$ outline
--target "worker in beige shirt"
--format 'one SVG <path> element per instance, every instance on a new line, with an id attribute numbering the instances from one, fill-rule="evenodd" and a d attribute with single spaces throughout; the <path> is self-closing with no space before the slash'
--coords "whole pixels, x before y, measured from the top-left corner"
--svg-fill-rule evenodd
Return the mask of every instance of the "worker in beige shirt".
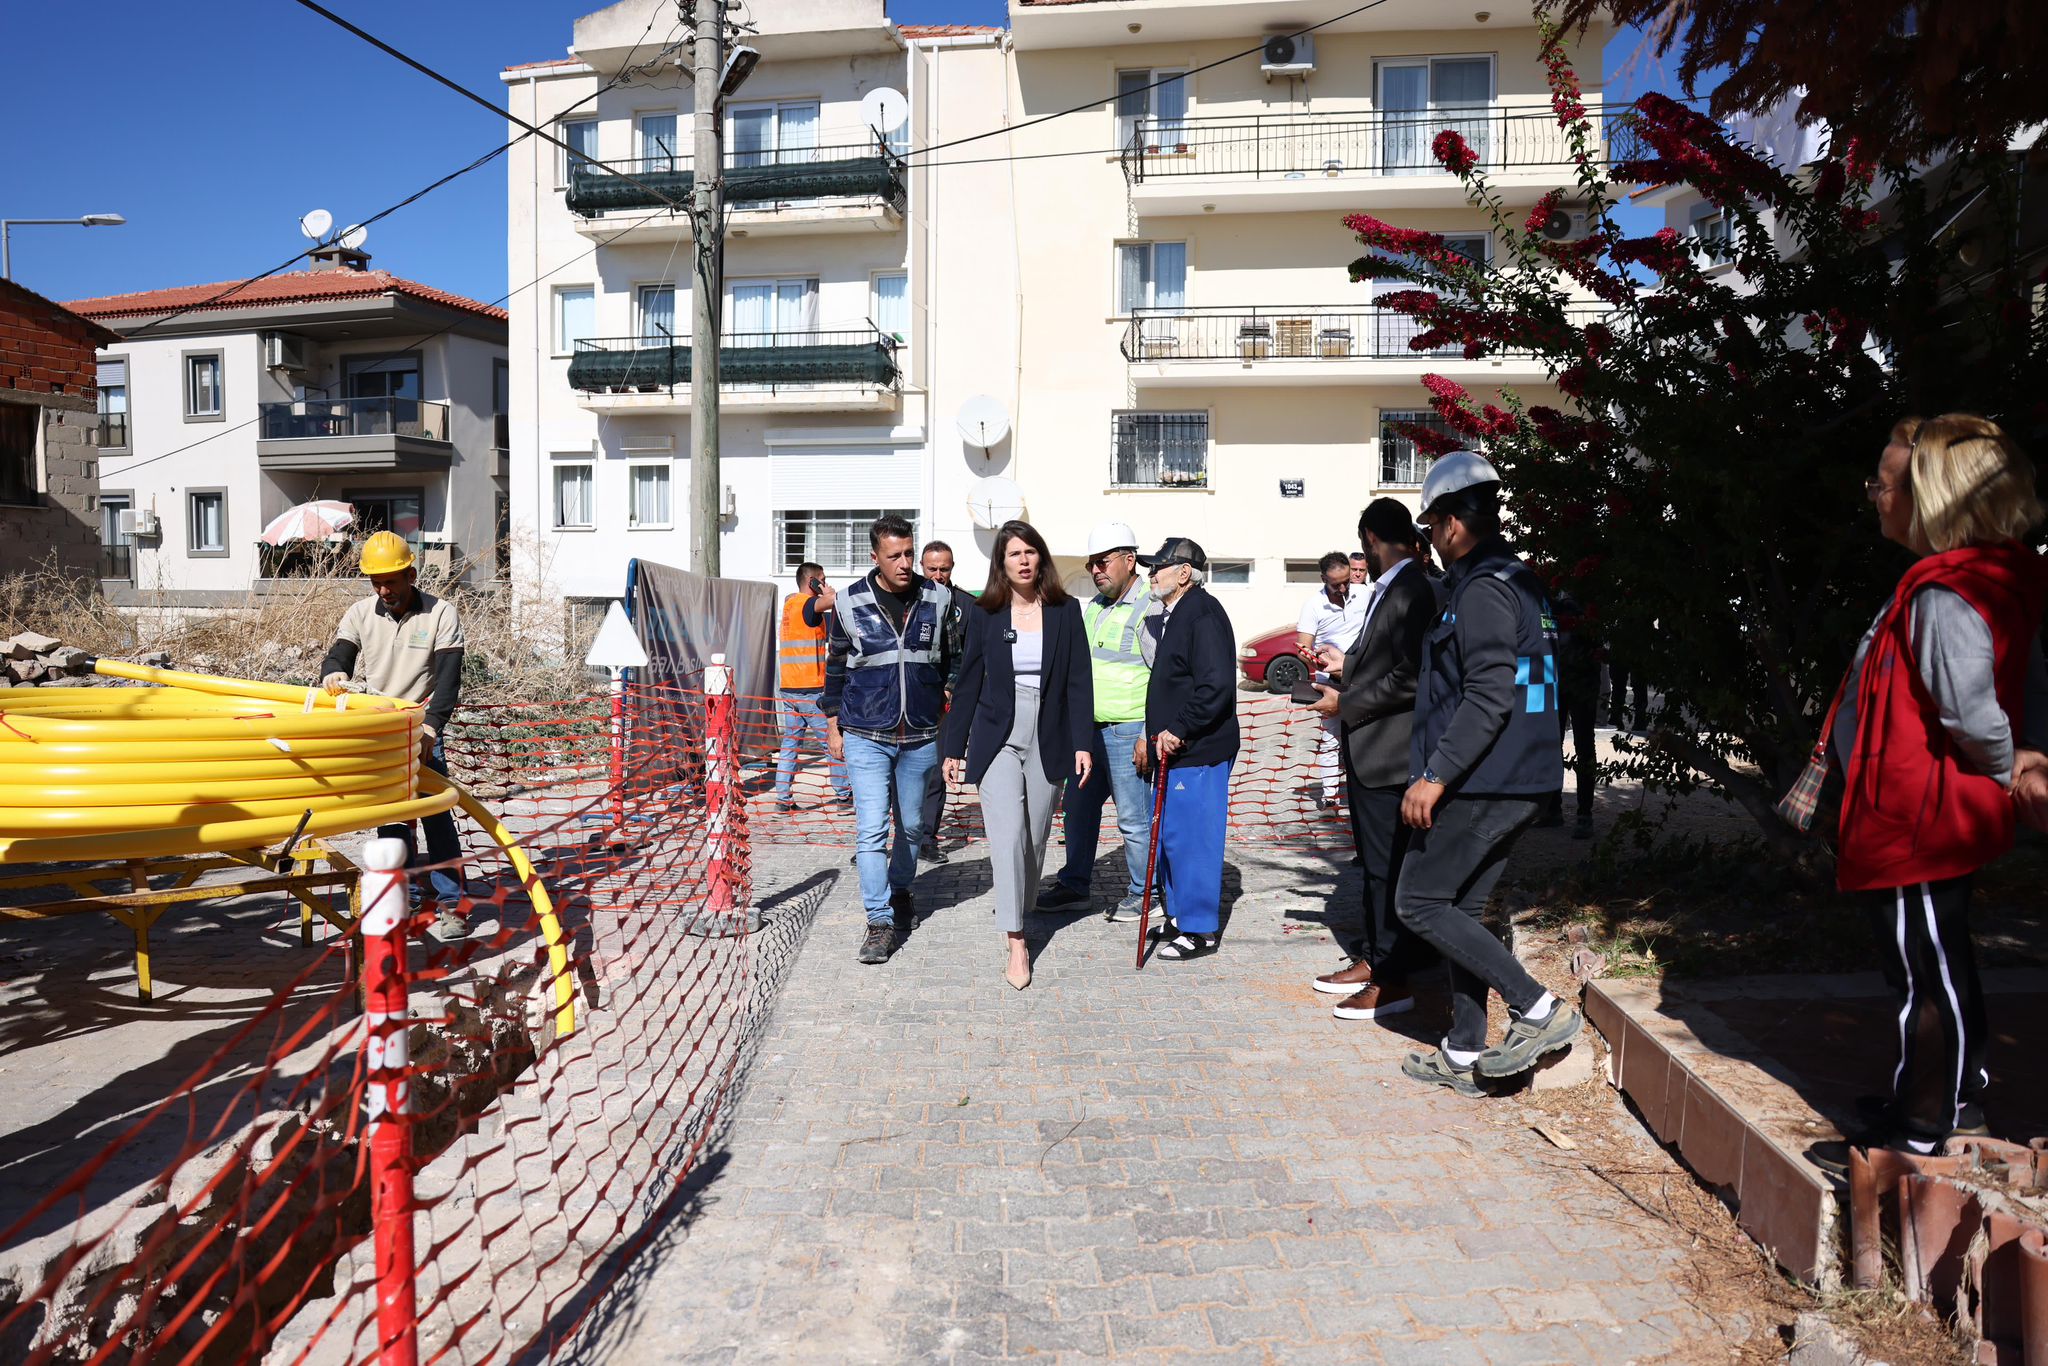
<path id="1" fill-rule="evenodd" d="M 447 771 L 441 737 L 458 703 L 465 643 L 455 604 L 419 591 L 413 554 L 408 543 L 391 531 L 380 531 L 365 541 L 359 564 L 375 593 L 349 606 L 321 666 L 321 687 L 331 695 L 347 690 L 352 675 L 359 673 L 369 693 L 425 704 L 421 759 L 425 766 L 445 776 Z M 423 816 L 430 884 L 439 909 L 434 932 L 441 938 L 460 938 L 467 930 L 459 911 L 464 888 L 458 865 L 462 851 L 452 811 Z M 378 836 L 402 838 L 413 863 L 418 857 L 411 824 L 379 827 Z"/>

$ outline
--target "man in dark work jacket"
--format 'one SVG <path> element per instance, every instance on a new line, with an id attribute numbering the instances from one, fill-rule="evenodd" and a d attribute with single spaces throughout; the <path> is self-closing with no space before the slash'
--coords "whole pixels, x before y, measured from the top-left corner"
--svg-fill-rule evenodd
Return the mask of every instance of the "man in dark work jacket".
<path id="1" fill-rule="evenodd" d="M 1156 829 L 1157 877 L 1169 918 L 1158 957 L 1175 962 L 1215 953 L 1220 929 L 1220 899 L 1230 771 L 1240 746 L 1235 701 L 1237 672 L 1234 633 L 1224 610 L 1202 586 L 1209 565 L 1201 546 L 1187 538 L 1169 538 L 1154 555 L 1137 557 L 1150 576 L 1153 597 L 1163 604 L 1164 620 L 1147 688 L 1145 721 L 1153 759 L 1167 766 L 1165 802 Z"/>

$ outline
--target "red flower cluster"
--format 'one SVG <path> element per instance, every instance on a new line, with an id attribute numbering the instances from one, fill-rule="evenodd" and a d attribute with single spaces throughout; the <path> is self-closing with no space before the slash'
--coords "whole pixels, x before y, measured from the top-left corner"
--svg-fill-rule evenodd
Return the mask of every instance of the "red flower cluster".
<path id="1" fill-rule="evenodd" d="M 1438 306 L 1441 300 L 1435 292 L 1417 289 L 1396 291 L 1379 296 L 1374 300 L 1375 304 L 1389 308 L 1398 313 L 1418 317 L 1428 317 Z"/>
<path id="2" fill-rule="evenodd" d="M 1431 151 L 1434 158 L 1447 169 L 1462 178 L 1467 176 L 1479 165 L 1479 156 L 1455 129 L 1444 129 L 1437 134 L 1432 143 Z"/>
<path id="3" fill-rule="evenodd" d="M 1779 170 L 1746 149 L 1736 146 L 1714 121 L 1654 91 L 1636 100 L 1637 128 L 1644 142 L 1658 154 L 1654 167 L 1663 180 L 1690 183 L 1712 202 L 1723 206 L 1754 198 L 1778 206 L 1789 206 L 1797 200 L 1797 190 Z M 1630 174 L 1640 174 L 1653 168 L 1636 163 L 1628 167 Z M 1616 166 L 1617 177 L 1624 167 Z"/>
<path id="4" fill-rule="evenodd" d="M 1556 376 L 1556 383 L 1560 390 L 1575 398 L 1584 397 L 1587 374 L 1586 367 L 1575 365 L 1566 368 Z"/>
<path id="5" fill-rule="evenodd" d="M 1604 324 L 1598 323 L 1590 323 L 1581 330 L 1587 357 L 1595 360 L 1613 345 L 1615 337 L 1611 329 Z"/>
<path id="6" fill-rule="evenodd" d="M 1554 188 L 1539 199 L 1524 222 L 1524 230 L 1531 234 L 1540 233 L 1551 215 L 1563 200 L 1563 190 Z"/>
<path id="7" fill-rule="evenodd" d="M 1858 138 L 1851 138 L 1845 153 L 1846 170 L 1849 177 L 1861 186 L 1868 187 L 1873 181 L 1876 168 L 1875 160 Z"/>
<path id="8" fill-rule="evenodd" d="M 1669 226 L 1649 237 L 1627 238 L 1614 243 L 1611 253 L 1613 259 L 1620 263 L 1641 263 L 1663 277 L 1694 272 L 1690 254 L 1678 233 Z"/>
<path id="9" fill-rule="evenodd" d="M 1586 114 L 1581 85 L 1563 50 L 1563 32 L 1556 26 L 1546 23 L 1543 30 L 1543 42 L 1539 55 L 1546 68 L 1546 80 L 1551 92 L 1552 107 L 1561 127 L 1584 118 Z"/>
<path id="10" fill-rule="evenodd" d="M 1344 225 L 1356 234 L 1364 244 L 1397 256 L 1409 256 L 1454 274 L 1465 273 L 1473 270 L 1473 262 L 1462 254 L 1448 247 L 1440 235 L 1420 230 L 1398 228 L 1368 214 L 1352 214 L 1343 219 Z M 1354 280 L 1358 275 L 1361 262 L 1352 265 Z"/>

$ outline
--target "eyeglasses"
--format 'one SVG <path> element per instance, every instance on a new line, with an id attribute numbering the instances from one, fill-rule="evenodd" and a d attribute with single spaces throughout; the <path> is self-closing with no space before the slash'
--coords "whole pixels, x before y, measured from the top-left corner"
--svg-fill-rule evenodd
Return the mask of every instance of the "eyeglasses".
<path id="1" fill-rule="evenodd" d="M 1863 488 L 1867 499 L 1875 500 L 1882 494 L 1899 492 L 1905 486 L 1901 484 L 1886 484 L 1880 479 L 1872 477 L 1863 481 Z"/>
<path id="2" fill-rule="evenodd" d="M 1157 564 L 1147 567 L 1147 577 L 1154 577 L 1171 568 L 1178 567 L 1178 562 L 1173 563 Z"/>
<path id="3" fill-rule="evenodd" d="M 1112 559 L 1125 555 L 1134 553 L 1127 551 L 1112 551 L 1090 557 L 1085 562 L 1087 570 L 1094 571 L 1106 568 Z"/>

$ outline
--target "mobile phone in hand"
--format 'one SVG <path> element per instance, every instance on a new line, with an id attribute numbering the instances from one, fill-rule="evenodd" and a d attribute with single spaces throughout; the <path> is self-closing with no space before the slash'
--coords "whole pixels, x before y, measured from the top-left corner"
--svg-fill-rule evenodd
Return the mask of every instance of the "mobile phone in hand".
<path id="1" fill-rule="evenodd" d="M 1321 691 L 1311 682 L 1305 681 L 1295 685 L 1290 694 L 1290 700 L 1296 704 L 1309 705 L 1317 703 L 1321 698 Z"/>

